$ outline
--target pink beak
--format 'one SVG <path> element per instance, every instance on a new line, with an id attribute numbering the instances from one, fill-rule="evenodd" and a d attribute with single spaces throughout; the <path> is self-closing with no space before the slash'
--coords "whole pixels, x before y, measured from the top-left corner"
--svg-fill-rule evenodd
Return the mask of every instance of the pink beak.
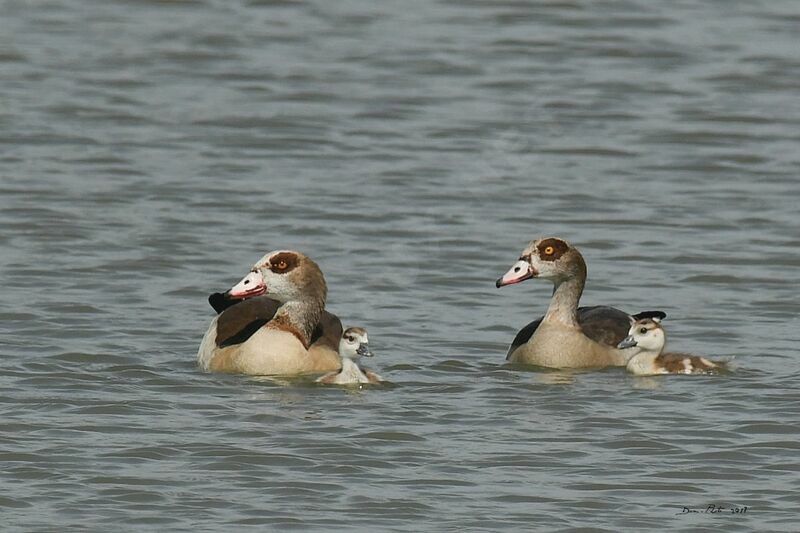
<path id="1" fill-rule="evenodd" d="M 536 272 L 527 261 L 519 260 L 500 278 L 496 282 L 496 287 L 501 288 L 499 287 L 518 283 L 536 276 Z"/>
<path id="2" fill-rule="evenodd" d="M 228 291 L 228 295 L 232 298 L 243 299 L 263 294 L 267 291 L 267 287 L 262 275 L 260 272 L 254 271 L 248 274 Z"/>

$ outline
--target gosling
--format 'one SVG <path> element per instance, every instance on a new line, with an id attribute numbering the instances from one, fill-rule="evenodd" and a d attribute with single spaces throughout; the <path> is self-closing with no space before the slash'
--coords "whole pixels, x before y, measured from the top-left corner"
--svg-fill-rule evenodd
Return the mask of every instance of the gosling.
<path id="1" fill-rule="evenodd" d="M 626 349 L 629 354 L 627 365 L 627 370 L 637 375 L 684 374 L 705 374 L 712 373 L 719 369 L 724 364 L 713 362 L 703 357 L 682 353 L 662 353 L 666 343 L 666 335 L 661 323 L 661 317 L 656 316 L 644 317 L 634 317 L 628 336 L 617 345 L 618 349 Z"/>
<path id="2" fill-rule="evenodd" d="M 383 378 L 370 370 L 359 366 L 357 361 L 361 357 L 374 357 L 369 348 L 367 331 L 363 328 L 357 327 L 349 327 L 343 333 L 339 346 L 339 354 L 342 359 L 342 368 L 338 371 L 329 373 L 317 379 L 317 383 L 341 385 L 366 384 L 378 384 L 384 382 Z"/>

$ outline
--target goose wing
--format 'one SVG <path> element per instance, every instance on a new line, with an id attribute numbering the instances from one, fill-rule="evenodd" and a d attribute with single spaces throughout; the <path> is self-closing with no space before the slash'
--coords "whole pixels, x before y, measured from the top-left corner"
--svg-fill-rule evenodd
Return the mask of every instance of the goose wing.
<path id="1" fill-rule="evenodd" d="M 244 300 L 229 300 L 223 301 L 218 299 L 216 303 L 220 306 L 224 305 L 218 317 L 216 343 L 219 348 L 242 343 L 248 339 L 260 328 L 272 319 L 280 306 L 280 303 L 266 296 L 258 296 Z M 211 296 L 208 301 L 211 303 Z M 212 302 L 212 307 L 216 308 Z"/>
<path id="2" fill-rule="evenodd" d="M 592 306 L 590 307 L 583 307 L 578 309 L 578 320 L 582 330 L 585 335 L 598 343 L 610 346 L 615 347 L 627 336 L 631 325 L 631 319 L 630 315 L 618 309 L 607 306 Z"/>
<path id="3" fill-rule="evenodd" d="M 258 296 L 243 300 L 228 298 L 224 293 L 215 293 L 209 296 L 209 304 L 218 312 L 216 344 L 220 348 L 243 343 L 272 319 L 280 306 L 280 302 L 266 296 Z M 337 352 L 342 330 L 341 321 L 334 314 L 324 311 L 312 334 L 311 344 L 326 346 Z"/>
<path id="4" fill-rule="evenodd" d="M 312 346 L 324 346 L 329 348 L 338 353 L 339 344 L 343 333 L 343 328 L 340 319 L 335 315 L 327 311 L 323 311 L 319 321 L 312 334 L 310 341 Z"/>
<path id="5" fill-rule="evenodd" d="M 518 332 L 508 350 L 506 359 L 508 360 L 513 352 L 520 346 L 528 342 L 531 338 L 543 319 L 543 317 L 539 317 L 539 318 L 529 323 Z"/>

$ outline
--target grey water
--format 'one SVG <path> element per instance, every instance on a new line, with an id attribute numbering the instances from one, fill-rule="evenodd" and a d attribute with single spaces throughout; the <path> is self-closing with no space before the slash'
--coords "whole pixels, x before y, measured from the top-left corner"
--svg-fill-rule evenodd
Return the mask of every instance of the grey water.
<path id="1" fill-rule="evenodd" d="M 40 1 L 0 0 L 0 380 L 0 523 L 3 531 L 353 530 L 358 531 L 797 531 L 800 527 L 800 372 L 797 366 L 800 167 L 800 4 L 794 1 L 718 2 L 434 0 L 412 2 L 239 0 Z M 347 324 L 367 327 L 376 357 L 368 362 L 393 386 L 353 390 L 198 371 L 195 353 L 212 313 L 205 296 L 233 285 L 267 250 L 303 250 L 320 264 L 329 285 L 328 308 Z M 504 354 L 516 331 L 545 310 L 552 287 L 538 280 L 497 290 L 494 285 L 531 238 L 561 235 L 581 249 L 590 271 L 582 303 L 666 311 L 670 348 L 734 361 L 734 371 L 720 375 L 634 378 L 621 369 L 575 372 L 509 368 Z"/>

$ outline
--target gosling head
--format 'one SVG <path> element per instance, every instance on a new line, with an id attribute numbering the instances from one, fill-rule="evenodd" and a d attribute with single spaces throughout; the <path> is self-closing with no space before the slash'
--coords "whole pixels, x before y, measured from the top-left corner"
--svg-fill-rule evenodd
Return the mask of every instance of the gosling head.
<path id="1" fill-rule="evenodd" d="M 661 318 L 655 316 L 646 318 L 632 319 L 632 324 L 629 331 L 629 335 L 618 344 L 617 348 L 622 349 L 638 347 L 640 351 L 646 351 L 659 353 L 663 350 L 666 340 L 666 336 L 664 330 L 661 325 Z"/>
<path id="2" fill-rule="evenodd" d="M 569 279 L 579 277 L 586 278 L 586 267 L 584 259 L 578 250 L 563 239 L 551 237 L 531 241 L 523 251 L 517 262 L 501 277 L 496 282 L 496 287 L 501 287 L 522 282 L 528 279 L 535 278 L 549 279 L 557 284 Z"/>
<path id="3" fill-rule="evenodd" d="M 367 332 L 364 328 L 358 327 L 349 327 L 343 332 L 339 347 L 339 353 L 341 357 L 347 358 L 355 360 L 362 356 L 371 357 L 374 355 L 369 349 Z"/>

